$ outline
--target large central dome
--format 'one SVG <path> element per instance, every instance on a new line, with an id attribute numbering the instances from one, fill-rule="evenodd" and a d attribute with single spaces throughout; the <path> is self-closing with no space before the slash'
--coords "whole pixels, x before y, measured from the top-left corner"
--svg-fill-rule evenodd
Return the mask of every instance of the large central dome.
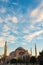
<path id="1" fill-rule="evenodd" d="M 15 50 L 26 50 L 24 48 L 20 47 L 19 47 Z"/>

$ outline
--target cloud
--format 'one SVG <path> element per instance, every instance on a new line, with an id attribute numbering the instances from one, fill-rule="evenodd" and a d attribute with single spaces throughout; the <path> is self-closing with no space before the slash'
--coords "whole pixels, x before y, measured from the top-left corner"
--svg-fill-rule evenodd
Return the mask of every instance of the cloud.
<path id="1" fill-rule="evenodd" d="M 8 43 L 15 43 L 15 42 L 17 39 L 18 38 L 13 35 L 9 35 L 8 37 L 4 37 L 6 38 L 4 39 L 8 41 Z"/>
<path id="2" fill-rule="evenodd" d="M 8 32 L 4 32 L 0 34 L 4 37 L 8 37 L 10 34 L 9 30 Z"/>
<path id="3" fill-rule="evenodd" d="M 38 40 L 43 40 L 43 38 L 41 37 L 37 37 Z"/>
<path id="4" fill-rule="evenodd" d="M 30 15 L 32 16 L 29 17 L 33 17 L 32 18 L 36 16 L 38 11 L 39 11 L 39 8 L 37 8 L 33 10 Z"/>
<path id="5" fill-rule="evenodd" d="M 5 44 L 6 43 L 0 42 L 0 47 L 3 47 Z"/>
<path id="6" fill-rule="evenodd" d="M 8 43 L 14 43 L 17 38 L 17 37 L 15 37 L 13 35 L 10 35 L 8 36 L 6 35 L 6 36 L 2 36 L 2 37 L 0 37 L 0 47 L 3 47 L 5 44 L 4 42 L 7 40 L 8 41 Z M 7 37 L 6 37 L 7 36 Z"/>
<path id="7" fill-rule="evenodd" d="M 23 29 L 23 33 L 29 33 L 29 30 L 25 28 Z"/>
<path id="8" fill-rule="evenodd" d="M 6 32 L 9 30 L 9 27 L 6 25 L 3 26 L 3 31 Z"/>
<path id="9" fill-rule="evenodd" d="M 39 14 L 40 10 L 41 12 L 43 8 L 42 9 L 43 5 L 43 2 L 41 2 L 41 4 L 31 12 L 31 17 L 34 17 Z"/>
<path id="10" fill-rule="evenodd" d="M 18 23 L 18 20 L 16 16 L 12 16 L 8 14 L 5 19 L 6 22 L 12 21 L 14 23 Z"/>
<path id="11" fill-rule="evenodd" d="M 16 16 L 12 16 L 8 14 L 9 15 L 5 15 L 7 16 L 3 18 L 1 16 L 0 19 L 0 23 L 3 23 L 4 22 L 8 24 L 10 22 L 14 23 L 18 23 L 19 22 L 17 17 Z M 4 12 L 3 11 L 3 13 L 4 13 Z"/>
<path id="12" fill-rule="evenodd" d="M 0 9 L 0 13 L 5 13 L 6 12 L 6 8 L 2 7 Z"/>
<path id="13" fill-rule="evenodd" d="M 3 37 L 0 37 L 0 43 L 3 39 Z"/>
<path id="14" fill-rule="evenodd" d="M 36 25 L 36 24 L 31 23 L 29 27 L 30 31 L 30 32 L 38 30 L 41 30 L 42 23 L 41 25 L 40 23 Z"/>
<path id="15" fill-rule="evenodd" d="M 3 21 L 3 20 L 0 16 L 0 23 L 4 22 Z"/>
<path id="16" fill-rule="evenodd" d="M 12 17 L 12 22 L 17 23 L 18 23 L 18 21 L 17 17 Z"/>
<path id="17" fill-rule="evenodd" d="M 11 3 L 14 5 L 18 5 L 19 4 L 15 2 Z"/>
<path id="18" fill-rule="evenodd" d="M 0 16 L 0 22 L 1 24 L 0 29 L 1 27 L 0 32 L 0 37 L 1 35 L 0 39 L 1 41 L 0 42 L 0 46 L 4 46 L 3 40 L 4 41 L 8 40 L 8 43 L 15 43 L 15 39 L 16 41 L 17 37 L 15 37 L 15 34 L 18 34 L 17 27 L 15 24 L 15 21 L 17 23 L 16 17 L 15 16 L 11 16 L 9 15 L 8 17 L 2 18 Z M 10 20 L 11 20 L 11 21 L 10 22 Z M 4 23 L 3 24 L 3 22 L 4 22 Z M 12 34 L 11 35 L 11 33 L 12 33 Z M 14 34 L 13 35 L 13 33 L 14 33 Z"/>
<path id="19" fill-rule="evenodd" d="M 30 29 L 35 29 L 34 25 L 31 24 L 30 27 Z"/>
<path id="20" fill-rule="evenodd" d="M 30 18 L 32 18 L 32 21 L 35 22 L 41 22 L 43 19 L 43 2 L 41 2 L 41 3 L 38 7 L 31 11 Z"/>
<path id="21" fill-rule="evenodd" d="M 16 39 L 17 38 L 12 35 L 11 34 L 8 38 L 9 41 L 15 41 Z"/>
<path id="22" fill-rule="evenodd" d="M 22 46 L 23 44 L 24 46 L 28 44 L 24 42 L 22 42 Z"/>
<path id="23" fill-rule="evenodd" d="M 10 0 L 0 0 L 0 1 L 4 2 L 8 2 Z"/>
<path id="24" fill-rule="evenodd" d="M 0 34 L 0 36 L 7 37 L 10 35 L 10 30 L 9 32 L 10 29 L 8 25 L 6 24 L 2 25 L 4 24 L 1 25 L 2 28 Z"/>
<path id="25" fill-rule="evenodd" d="M 43 11 L 41 11 L 36 21 L 41 22 L 39 21 L 43 21 Z"/>
<path id="26" fill-rule="evenodd" d="M 4 37 L 0 37 L 0 47 L 3 47 L 5 45 L 4 41 Z"/>
<path id="27" fill-rule="evenodd" d="M 38 31 L 32 34 L 25 36 L 24 37 L 25 40 L 30 41 L 35 37 L 41 35 L 39 34 L 43 33 L 43 30 L 39 30 L 41 31 Z"/>
<path id="28" fill-rule="evenodd" d="M 20 34 L 19 33 L 16 29 L 12 29 L 12 32 L 16 34 Z"/>

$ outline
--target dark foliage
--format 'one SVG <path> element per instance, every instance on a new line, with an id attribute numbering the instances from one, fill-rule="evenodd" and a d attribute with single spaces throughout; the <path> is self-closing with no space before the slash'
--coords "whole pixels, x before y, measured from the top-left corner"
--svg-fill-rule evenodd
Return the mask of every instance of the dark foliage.
<path id="1" fill-rule="evenodd" d="M 37 60 L 33 55 L 30 59 L 30 63 L 34 63 L 32 64 L 36 63 Z"/>
<path id="2" fill-rule="evenodd" d="M 42 50 L 39 54 L 38 59 L 39 64 L 42 65 L 43 65 L 43 52 Z"/>
<path id="3" fill-rule="evenodd" d="M 11 59 L 10 61 L 10 65 L 11 64 L 17 63 L 17 60 L 15 59 Z"/>

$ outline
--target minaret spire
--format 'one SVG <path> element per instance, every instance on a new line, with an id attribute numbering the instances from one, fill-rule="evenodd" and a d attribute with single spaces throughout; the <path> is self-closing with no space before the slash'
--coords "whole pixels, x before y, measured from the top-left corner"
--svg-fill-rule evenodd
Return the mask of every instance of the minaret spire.
<path id="1" fill-rule="evenodd" d="M 4 52 L 4 56 L 7 56 L 7 41 L 5 41 Z"/>
<path id="2" fill-rule="evenodd" d="M 37 57 L 37 48 L 35 43 L 35 57 Z"/>
<path id="3" fill-rule="evenodd" d="M 30 51 L 32 57 L 32 48 L 30 48 Z"/>
<path id="4" fill-rule="evenodd" d="M 5 41 L 4 50 L 3 62 L 3 65 L 6 63 L 7 51 L 7 41 Z"/>

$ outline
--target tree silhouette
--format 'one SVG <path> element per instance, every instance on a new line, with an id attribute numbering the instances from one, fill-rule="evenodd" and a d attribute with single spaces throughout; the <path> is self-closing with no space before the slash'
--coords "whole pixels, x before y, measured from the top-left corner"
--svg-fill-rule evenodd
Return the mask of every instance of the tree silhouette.
<path id="1" fill-rule="evenodd" d="M 12 64 L 16 63 L 16 65 L 17 65 L 17 60 L 17 59 L 11 59 L 10 62 L 10 64 Z"/>
<path id="2" fill-rule="evenodd" d="M 0 58 L 0 62 L 1 64 L 1 60 Z"/>
<path id="3" fill-rule="evenodd" d="M 30 63 L 33 64 L 35 64 L 37 60 L 36 59 L 33 55 L 30 59 Z"/>
<path id="4" fill-rule="evenodd" d="M 40 53 L 39 51 L 38 61 L 40 65 L 43 65 L 43 49 Z"/>
<path id="5" fill-rule="evenodd" d="M 23 61 L 21 58 L 18 58 L 18 63 L 21 65 L 22 65 Z"/>

